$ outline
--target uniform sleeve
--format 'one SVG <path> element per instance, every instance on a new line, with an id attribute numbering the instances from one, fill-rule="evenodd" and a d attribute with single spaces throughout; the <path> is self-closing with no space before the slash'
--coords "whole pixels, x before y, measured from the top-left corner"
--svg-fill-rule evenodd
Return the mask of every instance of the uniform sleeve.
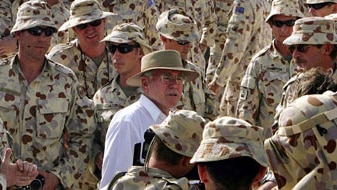
<path id="1" fill-rule="evenodd" d="M 149 42 L 149 45 L 155 50 L 159 50 L 161 43 L 161 41 L 155 27 L 159 16 L 159 11 L 156 6 L 154 0 L 145 0 L 144 4 L 145 3 L 147 3 L 144 11 L 140 11 L 144 14 L 142 18 L 139 18 L 143 20 L 145 28 L 144 33 L 145 31 L 145 35 Z"/>
<path id="2" fill-rule="evenodd" d="M 13 28 L 14 21 L 12 21 L 13 17 L 12 18 L 11 6 L 12 4 L 10 0 L 1 0 L 0 3 L 0 36 L 3 37 L 8 36 L 10 33 L 12 26 Z"/>
<path id="3" fill-rule="evenodd" d="M 207 0 L 205 3 L 206 7 L 202 8 L 202 9 L 204 12 L 203 19 L 204 19 L 202 27 L 202 32 L 200 42 L 200 44 L 205 44 L 209 47 L 211 47 L 214 45 L 215 41 L 215 34 L 217 30 L 217 25 L 216 20 L 217 22 L 217 17 L 215 13 L 215 5 L 213 0 Z"/>

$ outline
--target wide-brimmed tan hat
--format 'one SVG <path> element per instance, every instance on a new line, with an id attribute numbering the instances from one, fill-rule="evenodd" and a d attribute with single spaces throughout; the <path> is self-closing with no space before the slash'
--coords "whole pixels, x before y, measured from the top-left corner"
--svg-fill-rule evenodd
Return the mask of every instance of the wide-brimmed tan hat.
<path id="1" fill-rule="evenodd" d="M 18 31 L 24 30 L 38 26 L 43 26 L 55 28 L 57 31 L 57 28 L 54 22 L 53 17 L 52 11 L 50 7 L 45 1 L 41 0 L 31 0 L 22 4 L 18 9 L 16 21 L 11 31 L 11 33 Z"/>
<path id="2" fill-rule="evenodd" d="M 76 0 L 71 4 L 70 11 L 70 16 L 69 20 L 64 23 L 59 29 L 59 31 L 62 31 L 76 26 L 82 24 L 88 23 L 93 21 L 96 20 L 102 19 L 107 17 L 110 16 L 117 15 L 114 13 L 108 12 L 102 11 L 102 10 L 99 4 L 100 3 L 95 0 Z"/>
<path id="3" fill-rule="evenodd" d="M 198 73 L 194 71 L 183 67 L 181 57 L 179 52 L 175 50 L 159 50 L 161 51 L 156 51 L 148 54 L 142 57 L 141 64 L 141 72 L 134 75 L 127 80 L 127 84 L 131 86 L 141 86 L 141 81 L 140 79 L 143 74 L 149 71 L 154 70 L 162 69 L 163 70 L 170 70 L 181 71 L 185 77 L 187 82 L 191 81 L 197 78 L 199 75 Z"/>
<path id="4" fill-rule="evenodd" d="M 192 157 L 195 152 L 199 146 L 202 138 L 203 129 L 206 124 L 206 120 L 196 113 L 196 112 L 188 110 L 179 110 L 174 112 L 170 112 L 166 119 L 160 124 L 149 126 L 152 130 L 161 140 L 168 148 L 177 153 L 185 156 Z"/>
<path id="5" fill-rule="evenodd" d="M 211 122 L 207 123 L 203 132 L 203 138 L 201 143 L 198 149 L 192 158 L 190 162 L 192 163 L 203 162 L 207 162 L 218 161 L 233 158 L 245 156 L 250 157 L 257 161 L 261 165 L 266 167 L 268 166 L 267 157 L 263 146 L 264 138 L 263 128 L 257 126 L 253 126 L 247 122 L 243 120 L 231 117 L 225 116 L 217 119 Z"/>
<path id="6" fill-rule="evenodd" d="M 141 27 L 133 23 L 121 23 L 123 24 L 116 25 L 113 29 L 111 33 L 105 37 L 102 41 L 108 42 L 123 43 L 135 42 L 139 44 L 140 44 L 141 47 L 145 55 L 151 52 L 152 52 L 152 48 L 149 45 L 148 41 L 145 37 L 143 30 Z"/>
<path id="7" fill-rule="evenodd" d="M 321 17 L 303 17 L 305 18 L 298 19 L 295 23 L 292 34 L 287 38 L 285 39 L 283 43 L 287 45 L 307 44 L 311 45 L 328 44 L 337 44 L 337 37 L 335 29 L 335 24 L 333 20 Z"/>
<path id="8" fill-rule="evenodd" d="M 299 5 L 297 0 L 273 0 L 270 13 L 266 19 L 266 22 L 268 22 L 273 16 L 278 15 L 292 16 L 301 18 L 305 16 L 303 14 L 300 10 Z"/>
<path id="9" fill-rule="evenodd" d="M 178 41 L 182 40 L 183 41 L 194 42 L 198 40 L 200 36 L 197 30 L 197 25 L 195 20 L 190 16 L 186 14 L 183 10 L 177 9 L 172 9 L 162 13 L 159 17 L 156 25 L 156 29 L 158 30 L 160 34 L 169 39 L 172 39 Z"/>

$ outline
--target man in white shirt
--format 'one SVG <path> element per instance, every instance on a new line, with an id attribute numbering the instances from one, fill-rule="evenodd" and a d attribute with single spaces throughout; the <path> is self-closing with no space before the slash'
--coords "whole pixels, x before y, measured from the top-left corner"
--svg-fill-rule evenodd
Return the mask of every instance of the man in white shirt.
<path id="1" fill-rule="evenodd" d="M 138 101 L 123 109 L 117 112 L 113 118 L 109 126 L 106 137 L 102 171 L 102 176 L 100 188 L 102 188 L 109 184 L 109 183 L 117 171 L 127 171 L 130 166 L 143 164 L 143 158 L 141 158 L 142 146 L 144 139 L 144 133 L 151 125 L 161 123 L 167 116 L 171 108 L 174 108 L 179 101 L 181 97 L 184 83 L 193 80 L 199 76 L 198 72 L 183 68 L 180 54 L 174 50 L 167 50 L 163 51 L 158 51 L 145 55 L 141 61 L 141 72 L 131 77 L 127 80 L 127 84 L 131 86 L 141 86 L 144 92 Z"/>

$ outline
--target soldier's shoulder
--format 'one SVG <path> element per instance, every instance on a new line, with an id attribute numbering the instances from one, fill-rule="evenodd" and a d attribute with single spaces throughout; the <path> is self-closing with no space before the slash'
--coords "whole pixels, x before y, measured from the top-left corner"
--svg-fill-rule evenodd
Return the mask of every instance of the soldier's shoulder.
<path id="1" fill-rule="evenodd" d="M 260 57 L 262 57 L 266 55 L 270 49 L 270 47 L 272 46 L 268 45 L 266 46 L 255 54 L 252 58 L 252 60 L 257 59 Z"/>
<path id="2" fill-rule="evenodd" d="M 53 47 L 49 52 L 48 55 L 48 57 L 51 57 L 57 54 L 59 54 L 63 52 L 68 51 L 75 46 L 75 43 L 74 42 L 71 42 L 67 43 L 61 43 L 57 44 L 54 46 Z"/>
<path id="3" fill-rule="evenodd" d="M 52 60 L 48 59 L 49 64 L 55 69 L 55 71 L 65 76 L 71 77 L 74 81 L 76 77 L 74 72 L 68 67 L 56 62 Z"/>

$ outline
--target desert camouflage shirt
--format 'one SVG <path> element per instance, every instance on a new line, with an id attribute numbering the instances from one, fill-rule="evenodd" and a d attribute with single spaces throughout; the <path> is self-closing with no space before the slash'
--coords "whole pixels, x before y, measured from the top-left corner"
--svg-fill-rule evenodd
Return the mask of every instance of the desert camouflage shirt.
<path id="1" fill-rule="evenodd" d="M 6 59 L 1 59 L 0 65 L 0 97 L 3 101 L 0 102 L 0 117 L 3 119 L 5 128 L 13 138 L 13 143 L 9 146 L 13 148 L 14 159 L 22 159 L 33 163 L 37 165 L 39 169 L 51 172 L 57 176 L 62 184 L 66 188 L 73 188 L 74 183 L 78 180 L 82 172 L 86 169 L 91 148 L 91 136 L 95 129 L 94 122 L 92 101 L 84 97 L 80 97 L 78 91 L 78 83 L 75 75 L 70 69 L 49 60 L 45 59 L 45 63 L 40 75 L 29 84 L 20 69 L 18 57 L 16 56 Z M 65 139 L 65 133 L 69 134 L 69 138 Z"/>
<path id="2" fill-rule="evenodd" d="M 79 81 L 82 88 L 83 93 L 84 93 L 90 98 L 92 98 L 96 91 L 101 87 L 107 83 L 114 78 L 113 67 L 110 55 L 107 49 L 102 61 L 98 67 L 93 60 L 80 50 L 79 44 L 77 39 L 67 44 L 60 44 L 56 46 L 52 49 L 48 55 L 48 59 L 49 58 L 54 61 L 62 64 L 68 67 L 74 71 Z"/>

